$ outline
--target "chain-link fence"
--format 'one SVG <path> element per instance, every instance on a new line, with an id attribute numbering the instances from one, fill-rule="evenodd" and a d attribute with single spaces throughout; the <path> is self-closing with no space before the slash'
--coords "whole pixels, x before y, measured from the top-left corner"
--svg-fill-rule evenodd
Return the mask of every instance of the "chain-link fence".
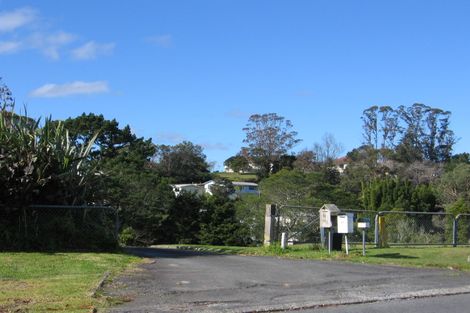
<path id="1" fill-rule="evenodd" d="M 279 242 L 281 239 L 281 233 L 286 232 L 289 243 L 311 243 L 318 244 L 323 243 L 325 239 L 323 230 L 320 227 L 320 222 L 319 213 L 320 207 L 303 206 L 285 205 L 277 206 L 275 219 L 276 223 L 275 228 L 275 240 Z M 366 232 L 366 242 L 370 243 L 374 243 L 374 217 L 377 212 L 373 211 L 345 209 L 341 209 L 341 213 L 354 213 L 354 220 L 361 218 L 368 218 L 371 223 L 371 227 Z M 347 235 L 350 243 L 362 243 L 362 231 L 354 227 L 354 233 Z"/>
<path id="2" fill-rule="evenodd" d="M 0 250 L 101 250 L 112 249 L 117 246 L 118 219 L 116 210 L 112 207 L 100 206 L 68 206 L 46 205 L 35 205 L 23 208 L 0 208 Z"/>
<path id="3" fill-rule="evenodd" d="M 445 212 L 384 211 L 379 212 L 364 210 L 340 209 L 341 213 L 354 213 L 354 225 L 360 220 L 370 220 L 370 228 L 365 230 L 365 242 L 378 246 L 409 245 L 470 245 L 470 214 L 460 214 L 456 216 Z M 282 233 L 286 233 L 289 243 L 313 243 L 317 244 L 324 243 L 326 231 L 320 228 L 319 207 L 282 205 L 276 207 L 274 221 L 275 222 L 273 236 L 274 241 L 280 242 Z M 354 226 L 354 232 L 348 235 L 348 243 L 362 243 L 362 230 Z M 332 232 L 336 232 L 334 223 Z"/>
<path id="4" fill-rule="evenodd" d="M 457 245 L 470 245 L 470 214 L 458 214 L 455 219 L 454 232 L 454 246 Z"/>
<path id="5" fill-rule="evenodd" d="M 454 242 L 454 217 L 452 214 L 443 212 L 420 212 L 398 211 L 385 211 L 378 212 L 376 220 L 378 224 L 376 228 L 376 244 L 380 246 L 395 245 L 452 245 Z"/>
<path id="6" fill-rule="evenodd" d="M 319 223 L 319 216 L 318 212 L 319 208 L 307 206 L 299 206 L 281 205 L 283 206 L 278 206 L 276 211 L 275 240 L 279 242 L 281 239 L 281 235 L 283 232 L 287 234 L 288 238 L 287 238 L 290 243 L 321 243 Z"/>

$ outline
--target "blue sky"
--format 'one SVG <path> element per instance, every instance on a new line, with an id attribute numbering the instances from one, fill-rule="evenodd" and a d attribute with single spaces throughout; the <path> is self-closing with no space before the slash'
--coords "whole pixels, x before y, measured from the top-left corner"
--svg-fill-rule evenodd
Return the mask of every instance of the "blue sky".
<path id="1" fill-rule="evenodd" d="M 274 112 L 291 120 L 303 141 L 296 149 L 311 148 L 326 133 L 332 133 L 344 146 L 346 152 L 362 143 L 360 116 L 363 110 L 373 105 L 410 105 L 416 102 L 452 111 L 451 126 L 459 139 L 455 152 L 470 151 L 469 125 L 470 104 L 470 1 L 256 1 L 252 0 L 224 1 L 144 1 L 93 1 L 89 0 L 43 1 L 0 0 L 0 76 L 13 91 L 18 105 L 26 104 L 29 114 L 35 117 L 46 116 L 61 119 L 87 112 L 99 113 L 110 119 L 115 118 L 123 125 L 129 124 L 138 136 L 152 137 L 155 143 L 175 144 L 185 139 L 202 145 L 209 161 L 217 162 L 215 169 L 221 169 L 224 160 L 239 151 L 244 137 L 242 130 L 251 114 Z"/>

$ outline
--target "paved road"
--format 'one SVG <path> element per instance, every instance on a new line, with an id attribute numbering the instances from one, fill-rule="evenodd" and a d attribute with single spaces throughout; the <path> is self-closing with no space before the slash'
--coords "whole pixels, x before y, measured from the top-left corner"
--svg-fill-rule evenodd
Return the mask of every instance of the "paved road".
<path id="1" fill-rule="evenodd" d="M 343 306 L 339 306 L 328 308 L 305 310 L 290 312 L 295 313 L 352 313 L 395 313 L 399 312 L 404 313 L 465 313 L 470 311 L 470 297 L 467 293 L 463 295 L 451 296 L 444 296 L 406 300 L 397 300 L 385 301 L 374 303 L 362 304 Z"/>
<path id="2" fill-rule="evenodd" d="M 362 302 L 376 301 L 376 303 L 364 305 L 374 311 L 374 305 L 386 305 L 389 300 L 439 296 L 446 294 L 470 294 L 470 275 L 454 271 L 376 266 L 346 263 L 280 259 L 276 258 L 222 255 L 215 255 L 168 249 L 136 248 L 129 250 L 135 254 L 153 259 L 152 263 L 141 266 L 138 271 L 134 271 L 119 278 L 105 288 L 105 293 L 133 300 L 111 310 L 114 312 L 262 312 L 277 311 L 288 312 L 294 309 L 306 312 L 348 312 Z M 326 309 L 319 308 L 324 305 L 331 306 Z M 347 306 L 349 310 L 340 310 Z"/>

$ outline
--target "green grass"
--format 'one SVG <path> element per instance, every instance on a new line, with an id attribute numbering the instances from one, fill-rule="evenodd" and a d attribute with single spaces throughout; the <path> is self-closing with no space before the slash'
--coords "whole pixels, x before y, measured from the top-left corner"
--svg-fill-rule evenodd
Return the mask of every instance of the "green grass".
<path id="1" fill-rule="evenodd" d="M 249 255 L 268 256 L 273 256 L 300 259 L 325 260 L 334 260 L 373 264 L 418 267 L 429 267 L 446 268 L 466 271 L 470 271 L 470 247 L 403 247 L 379 248 L 367 247 L 366 256 L 362 256 L 362 246 L 353 246 L 350 250 L 349 256 L 342 252 L 333 252 L 330 256 L 327 250 L 321 249 L 315 245 L 299 245 L 291 246 L 283 251 L 279 246 L 263 247 L 245 247 L 194 245 L 189 248 L 219 253 Z M 189 246 L 182 245 L 178 246 L 185 249 Z"/>
<path id="2" fill-rule="evenodd" d="M 249 174 L 233 173 L 217 172 L 219 173 L 214 173 L 215 177 L 225 178 L 231 181 L 248 182 L 258 182 L 258 178 L 256 174 Z"/>
<path id="3" fill-rule="evenodd" d="M 66 312 L 88 312 L 95 307 L 103 307 L 108 305 L 108 300 L 103 297 L 91 298 L 91 292 L 108 270 L 112 276 L 122 271 L 131 265 L 140 262 L 139 258 L 124 254 L 114 253 L 17 253 L 2 252 L 0 256 L 0 312 L 43 312 L 47 311 Z"/>

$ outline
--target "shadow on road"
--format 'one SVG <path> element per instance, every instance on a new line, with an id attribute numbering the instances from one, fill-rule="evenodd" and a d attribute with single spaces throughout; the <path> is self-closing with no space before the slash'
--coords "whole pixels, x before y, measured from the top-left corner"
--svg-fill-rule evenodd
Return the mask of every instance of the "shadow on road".
<path id="1" fill-rule="evenodd" d="M 371 257 L 375 257 L 382 258 L 401 259 L 417 259 L 418 257 L 413 256 L 403 255 L 399 253 L 386 253 L 384 254 L 378 254 Z"/>

